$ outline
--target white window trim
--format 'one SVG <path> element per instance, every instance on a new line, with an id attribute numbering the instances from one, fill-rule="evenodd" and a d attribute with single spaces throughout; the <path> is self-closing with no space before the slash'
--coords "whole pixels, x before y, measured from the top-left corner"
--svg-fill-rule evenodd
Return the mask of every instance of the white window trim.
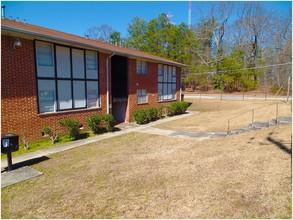
<path id="1" fill-rule="evenodd" d="M 136 92 L 136 100 L 137 104 L 147 104 L 148 102 L 148 93 L 146 89 L 137 89 Z M 143 102 L 139 101 L 140 97 L 141 99 L 144 98 L 145 98 L 145 101 Z M 145 96 L 140 96 L 142 93 L 143 90 L 145 92 Z"/>

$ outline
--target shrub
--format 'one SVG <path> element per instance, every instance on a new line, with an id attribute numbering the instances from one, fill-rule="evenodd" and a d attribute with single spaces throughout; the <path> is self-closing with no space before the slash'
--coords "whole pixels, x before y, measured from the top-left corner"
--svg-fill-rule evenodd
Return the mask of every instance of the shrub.
<path id="1" fill-rule="evenodd" d="M 181 114 L 185 113 L 187 109 L 190 105 L 188 102 L 182 101 L 180 102 L 181 108 Z"/>
<path id="2" fill-rule="evenodd" d="M 158 110 L 158 111 L 157 115 L 159 119 L 161 119 L 169 115 L 169 110 L 170 112 L 169 106 L 161 106 L 157 108 Z"/>
<path id="3" fill-rule="evenodd" d="M 158 118 L 158 108 L 152 107 L 146 109 L 147 115 L 147 119 L 148 123 L 150 121 L 156 121 Z"/>
<path id="4" fill-rule="evenodd" d="M 156 121 L 154 120 L 160 119 L 166 116 L 170 116 L 182 114 L 186 111 L 189 106 L 189 103 L 187 102 L 181 101 L 183 102 L 177 102 L 173 103 L 169 106 L 162 106 L 157 108 L 153 107 L 142 109 L 137 110 L 133 113 L 135 121 L 138 123 L 136 124 L 145 124 L 151 121 Z"/>
<path id="5" fill-rule="evenodd" d="M 44 128 L 43 126 L 43 131 L 44 135 L 47 135 L 51 141 L 52 145 L 53 144 L 59 141 L 59 136 L 58 138 L 57 132 L 53 132 L 50 127 L 46 126 Z"/>
<path id="6" fill-rule="evenodd" d="M 93 133 L 96 134 L 113 131 L 115 123 L 115 119 L 114 119 L 113 115 L 109 114 L 104 114 L 100 115 L 94 115 L 90 117 L 86 120 Z"/>
<path id="7" fill-rule="evenodd" d="M 105 128 L 107 132 L 113 131 L 114 130 L 115 120 L 114 116 L 110 114 L 105 114 L 101 117 L 103 117 L 102 123 L 102 127 L 104 127 Z"/>
<path id="8" fill-rule="evenodd" d="M 134 118 L 138 125 L 139 124 L 144 124 L 148 122 L 148 118 L 147 111 L 146 109 L 141 109 L 134 111 L 133 116 L 134 114 Z"/>
<path id="9" fill-rule="evenodd" d="M 169 106 L 168 113 L 169 116 L 177 115 L 182 114 L 186 111 L 189 105 L 188 102 L 183 101 L 181 102 L 177 102 L 173 103 Z"/>
<path id="10" fill-rule="evenodd" d="M 163 112 L 164 113 L 163 107 L 164 109 L 164 106 L 161 106 L 156 109 L 158 110 L 157 117 L 160 119 L 162 119 L 164 116 Z"/>
<path id="11" fill-rule="evenodd" d="M 69 135 L 69 136 L 75 140 L 78 139 L 78 138 L 80 134 L 79 125 L 79 121 L 77 120 L 70 119 L 66 119 L 64 120 L 60 120 L 59 123 L 67 128 Z"/>

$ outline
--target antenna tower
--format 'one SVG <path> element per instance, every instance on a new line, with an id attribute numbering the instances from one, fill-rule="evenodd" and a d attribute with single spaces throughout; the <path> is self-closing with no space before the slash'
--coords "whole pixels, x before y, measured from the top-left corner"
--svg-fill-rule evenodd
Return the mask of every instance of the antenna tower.
<path id="1" fill-rule="evenodd" d="M 189 30 L 191 27 L 191 8 L 192 4 L 190 0 L 189 2 L 188 7 L 188 26 Z"/>
<path id="2" fill-rule="evenodd" d="M 167 15 L 168 23 L 169 24 L 173 24 L 175 23 L 171 22 L 171 19 L 173 16 L 169 11 Z"/>

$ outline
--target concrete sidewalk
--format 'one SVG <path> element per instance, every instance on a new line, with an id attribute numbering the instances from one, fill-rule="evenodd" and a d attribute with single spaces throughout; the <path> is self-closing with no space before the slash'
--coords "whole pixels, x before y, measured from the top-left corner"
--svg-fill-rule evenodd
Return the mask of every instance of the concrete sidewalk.
<path id="1" fill-rule="evenodd" d="M 48 156 L 52 154 L 60 152 L 78 147 L 106 139 L 122 135 L 127 133 L 134 132 L 142 131 L 142 130 L 164 123 L 171 121 L 176 120 L 183 118 L 188 117 L 192 115 L 197 114 L 197 112 L 188 112 L 185 114 L 171 117 L 155 121 L 145 125 L 137 125 L 136 123 L 122 124 L 115 127 L 120 131 L 111 132 L 99 135 L 85 139 L 74 141 L 64 144 L 44 149 L 39 150 L 34 152 L 24 154 L 12 157 L 12 160 L 13 164 L 17 164 L 26 161 L 34 160 L 34 159 Z M 2 159 L 1 162 L 1 170 L 4 170 L 7 165 L 7 159 Z"/>
<path id="2" fill-rule="evenodd" d="M 292 123 L 292 117 L 279 117 L 277 123 L 273 120 L 269 122 L 257 122 L 244 128 L 238 130 L 232 131 L 228 134 L 225 132 L 202 132 L 200 131 L 196 132 L 176 131 L 164 129 L 155 128 L 154 126 L 168 122 L 191 116 L 199 112 L 188 112 L 185 114 L 171 117 L 155 121 L 145 125 L 138 125 L 135 123 L 123 124 L 116 126 L 118 131 L 103 134 L 92 137 L 85 139 L 74 141 L 64 144 L 40 150 L 33 152 L 20 155 L 12 158 L 14 164 L 18 164 L 23 163 L 26 161 L 36 161 L 44 159 L 48 159 L 47 156 L 56 153 L 71 149 L 106 139 L 126 134 L 132 132 L 139 132 L 158 135 L 169 136 L 167 137 L 191 138 L 200 140 L 210 138 L 222 138 L 227 136 L 236 135 L 247 132 L 266 127 L 274 126 L 278 124 L 283 124 Z M 7 159 L 1 159 L 1 171 L 7 166 Z M 20 165 L 16 166 L 19 167 Z"/>
<path id="3" fill-rule="evenodd" d="M 48 156 L 52 154 L 60 152 L 103 140 L 132 132 L 139 132 L 165 136 L 176 138 L 187 138 L 194 139 L 191 141 L 200 141 L 209 138 L 221 138 L 232 135 L 236 135 L 253 130 L 285 123 L 291 123 L 292 119 L 291 117 L 279 117 L 278 121 L 262 122 L 257 122 L 245 128 L 232 132 L 228 134 L 224 132 L 213 133 L 211 132 L 200 132 L 202 131 L 194 132 L 178 131 L 156 128 L 154 126 L 171 121 L 191 116 L 198 112 L 188 112 L 188 113 L 181 115 L 163 119 L 144 125 L 137 125 L 136 123 L 122 124 L 115 127 L 118 131 L 102 134 L 97 136 L 60 145 L 13 157 L 13 170 L 9 172 L 5 172 L 5 168 L 7 167 L 7 159 L 1 160 L 1 188 L 2 188 L 36 177 L 43 175 L 42 173 L 29 166 L 50 159 Z"/>

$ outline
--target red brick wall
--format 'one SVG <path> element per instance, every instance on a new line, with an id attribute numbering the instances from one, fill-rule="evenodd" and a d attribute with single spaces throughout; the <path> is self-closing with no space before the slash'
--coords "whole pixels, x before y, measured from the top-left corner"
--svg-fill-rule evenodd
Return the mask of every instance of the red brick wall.
<path id="1" fill-rule="evenodd" d="M 166 105 L 169 103 L 175 101 L 162 102 L 158 102 L 158 63 L 154 63 L 148 62 L 147 65 L 148 70 L 148 74 L 145 75 L 141 74 L 136 74 L 136 59 L 129 59 L 128 69 L 129 69 L 128 75 L 129 79 L 128 83 L 129 93 L 127 110 L 127 114 L 126 121 L 129 122 L 134 121 L 133 116 L 133 112 L 138 109 L 150 107 L 154 107 L 162 105 Z M 136 89 L 146 89 L 148 94 L 148 103 L 142 104 L 137 104 L 136 97 Z M 180 100 L 179 94 L 180 86 L 180 68 L 177 67 L 177 100 Z"/>
<path id="2" fill-rule="evenodd" d="M 85 129 L 88 129 L 86 121 L 86 118 L 94 114 L 101 114 L 107 112 L 106 105 L 106 58 L 110 55 L 99 53 L 99 76 L 101 105 L 101 109 L 93 109 L 75 110 L 64 112 L 42 114 L 38 114 L 37 92 L 36 77 L 34 44 L 34 40 L 21 39 L 22 46 L 13 50 L 13 44 L 16 37 L 6 36 L 2 35 L 1 50 L 1 91 L 2 95 L 1 112 L 1 134 L 13 132 L 19 135 L 21 141 L 24 135 L 28 141 L 31 142 L 43 139 L 42 134 L 43 127 L 47 126 L 57 130 L 60 135 L 66 133 L 66 129 L 60 125 L 58 121 L 62 119 L 78 119 Z M 166 101 L 158 103 L 157 88 L 157 80 L 158 64 L 154 63 L 148 63 L 148 75 L 136 74 L 136 59 L 129 59 L 128 66 L 128 84 L 129 94 L 126 121 L 133 121 L 133 113 L 136 109 L 154 106 L 165 105 Z M 136 89 L 146 89 L 148 93 L 148 104 L 136 104 Z M 177 91 L 180 87 L 180 69 L 177 67 Z M 109 59 L 109 83 L 111 83 L 111 59 Z M 111 87 L 109 87 L 110 97 L 111 104 Z M 177 100 L 179 100 L 179 92 L 177 93 Z"/>
<path id="3" fill-rule="evenodd" d="M 74 119 L 79 120 L 82 125 L 87 128 L 86 118 L 93 114 L 106 113 L 106 72 L 105 68 L 106 62 L 106 55 L 99 53 L 99 63 L 100 67 L 99 72 L 100 85 L 101 103 L 101 109 L 94 109 L 76 110 L 68 112 L 63 112 L 44 114 L 38 114 L 36 77 L 35 62 L 34 43 L 32 40 L 20 39 L 22 43 L 21 47 L 13 49 L 13 42 L 15 41 L 15 37 L 5 36 L 2 35 L 1 50 L 1 91 L 2 95 L 1 112 L 1 134 L 13 132 L 19 135 L 20 141 L 25 137 L 30 142 L 42 139 L 42 130 L 44 126 L 48 126 L 53 129 L 56 128 L 59 134 L 63 134 L 67 131 L 57 122 L 62 119 Z"/>

